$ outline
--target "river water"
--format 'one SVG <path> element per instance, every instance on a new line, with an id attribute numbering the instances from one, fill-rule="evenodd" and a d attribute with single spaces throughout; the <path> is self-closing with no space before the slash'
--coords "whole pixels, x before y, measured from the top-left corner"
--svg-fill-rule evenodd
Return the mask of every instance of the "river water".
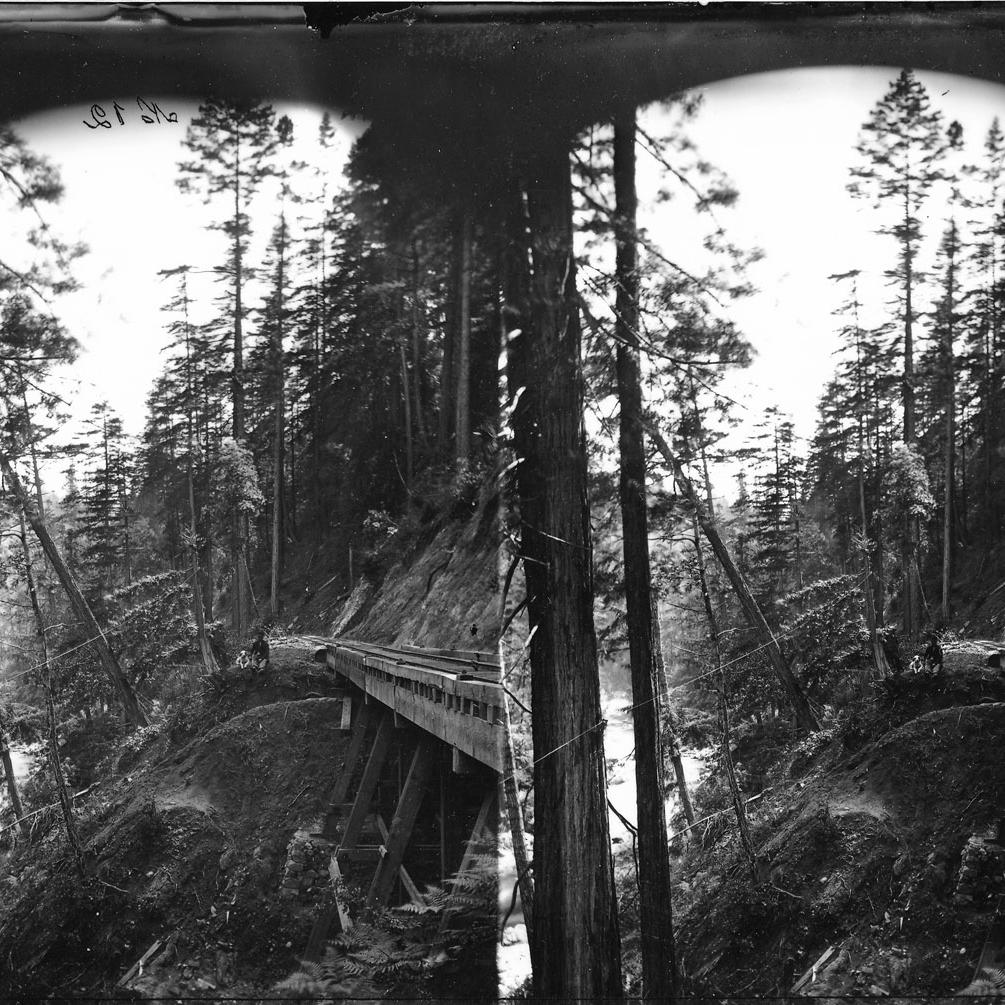
<path id="1" fill-rule="evenodd" d="M 15 777 L 19 786 L 23 784 L 30 773 L 37 755 L 36 751 L 22 744 L 11 743 L 10 747 L 11 759 Z M 7 806 L 8 800 L 6 783 L 3 777 L 3 770 L 0 766 L 0 806 Z"/>
<path id="2" fill-rule="evenodd" d="M 632 825 L 637 818 L 634 742 L 630 690 L 616 687 L 602 690 L 602 704 L 607 725 L 605 736 L 605 754 L 609 765 L 608 778 L 608 799 Z M 512 994 L 530 974 L 530 956 L 520 907 L 518 902 L 504 930 L 501 944 L 497 946 L 500 998 Z M 513 895 L 516 873 L 510 837 L 503 814 L 500 819 L 500 919 L 509 910 Z M 685 750 L 681 753 L 688 789 L 693 789 L 705 774 L 704 760 L 699 753 Z M 609 815 L 611 839 L 614 848 L 631 846 L 631 835 L 617 815 L 611 811 Z M 667 822 L 677 806 L 677 796 L 675 788 L 666 804 Z M 531 838 L 528 834 L 528 854 L 532 853 Z"/>

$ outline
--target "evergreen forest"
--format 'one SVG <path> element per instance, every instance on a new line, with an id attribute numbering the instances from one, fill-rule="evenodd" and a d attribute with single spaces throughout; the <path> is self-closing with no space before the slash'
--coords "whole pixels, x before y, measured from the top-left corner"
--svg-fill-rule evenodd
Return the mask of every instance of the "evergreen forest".
<path id="1" fill-rule="evenodd" d="M 764 346 L 738 322 L 737 305 L 758 305 L 761 250 L 733 236 L 745 194 L 693 139 L 706 112 L 700 90 L 685 91 L 517 145 L 421 135 L 264 101 L 205 97 L 178 126 L 173 198 L 200 216 L 201 230 L 164 245 L 157 332 L 136 333 L 159 359 L 141 423 L 117 409 L 114 391 L 84 412 L 72 379 L 87 342 L 67 308 L 90 250 L 61 224 L 75 194 L 14 124 L 0 127 L 0 592 L 0 997 L 357 1000 L 597 1000 L 828 996 L 832 998 L 1005 995 L 1005 826 L 1001 751 L 1005 719 L 1005 130 L 995 117 L 974 133 L 950 116 L 922 73 L 900 69 L 861 111 L 839 204 L 867 221 L 875 245 L 830 276 L 830 330 L 779 333 L 799 378 L 800 337 L 835 346 L 815 416 L 793 415 L 772 391 L 736 392 Z M 392 649 L 383 670 L 414 657 L 500 660 L 493 720 L 501 754 L 496 810 L 475 815 L 479 774 L 455 748 L 449 781 L 411 783 L 423 760 L 401 741 L 391 810 L 351 861 L 388 856 L 401 829 L 418 828 L 388 906 L 342 878 L 329 846 L 335 764 L 352 780 L 347 691 L 324 647 L 343 638 Z"/>

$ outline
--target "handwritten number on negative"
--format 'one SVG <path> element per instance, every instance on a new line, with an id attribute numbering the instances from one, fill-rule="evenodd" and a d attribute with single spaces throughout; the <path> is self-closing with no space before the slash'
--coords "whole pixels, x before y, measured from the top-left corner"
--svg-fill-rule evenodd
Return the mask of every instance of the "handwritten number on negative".
<path id="1" fill-rule="evenodd" d="M 159 123 L 163 119 L 170 123 L 177 123 L 178 119 L 177 112 L 165 113 L 156 102 L 151 103 L 141 98 L 137 98 L 137 104 L 141 111 L 141 118 L 144 123 L 148 124 Z M 150 114 L 142 114 L 145 108 Z"/>
<path id="2" fill-rule="evenodd" d="M 165 112 L 157 102 L 151 102 L 139 97 L 135 100 L 140 111 L 140 118 L 145 124 L 178 123 L 178 112 Z M 90 129 L 108 129 L 112 127 L 112 123 L 102 105 L 95 103 L 90 108 L 90 120 L 86 119 L 81 121 Z M 116 101 L 113 101 L 113 111 L 120 126 L 126 125 L 126 121 L 122 114 L 127 110 Z"/>
<path id="3" fill-rule="evenodd" d="M 107 114 L 102 106 L 98 104 L 93 104 L 90 109 L 90 112 L 93 122 L 89 122 L 87 119 L 82 120 L 86 126 L 91 129 L 102 128 L 107 129 L 111 128 L 111 123 L 107 118 Z"/>

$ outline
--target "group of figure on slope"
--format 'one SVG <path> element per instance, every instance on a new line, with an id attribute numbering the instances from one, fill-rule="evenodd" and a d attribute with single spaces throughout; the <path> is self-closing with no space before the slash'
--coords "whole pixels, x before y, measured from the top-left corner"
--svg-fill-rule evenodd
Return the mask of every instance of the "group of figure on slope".
<path id="1" fill-rule="evenodd" d="M 894 677 L 899 677 L 905 672 L 912 674 L 930 673 L 935 675 L 943 673 L 943 650 L 937 633 L 933 631 L 929 634 L 925 648 L 916 652 L 905 667 L 899 638 L 895 630 L 888 628 L 880 631 L 880 640 L 889 665 Z"/>
<path id="2" fill-rule="evenodd" d="M 911 659 L 908 669 L 910 673 L 917 674 L 925 672 L 936 674 L 943 672 L 943 651 L 937 635 L 933 632 L 929 637 L 927 645 L 923 652 L 916 653 Z"/>
<path id="3" fill-rule="evenodd" d="M 244 670 L 250 669 L 254 672 L 264 672 L 269 669 L 270 661 L 270 647 L 264 629 L 259 629 L 250 648 L 241 651 L 237 659 L 237 665 L 239 669 Z"/>

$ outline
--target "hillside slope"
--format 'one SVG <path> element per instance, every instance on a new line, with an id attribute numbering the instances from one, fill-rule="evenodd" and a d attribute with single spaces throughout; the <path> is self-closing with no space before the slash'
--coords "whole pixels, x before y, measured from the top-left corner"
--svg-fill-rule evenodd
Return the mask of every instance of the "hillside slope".
<path id="1" fill-rule="evenodd" d="M 811 974 L 799 993 L 816 995 L 927 996 L 952 994 L 970 982 L 1005 885 L 1005 833 L 1005 683 L 999 671 L 982 669 L 973 659 L 957 659 L 945 677 L 908 679 L 845 714 L 780 767 L 763 799 L 749 806 L 763 874 L 754 882 L 737 846 L 733 819 L 726 813 L 712 822 L 715 837 L 686 851 L 678 873 L 692 879 L 680 893 L 680 928 L 685 970 L 697 994 L 787 995 L 805 971 Z"/>

